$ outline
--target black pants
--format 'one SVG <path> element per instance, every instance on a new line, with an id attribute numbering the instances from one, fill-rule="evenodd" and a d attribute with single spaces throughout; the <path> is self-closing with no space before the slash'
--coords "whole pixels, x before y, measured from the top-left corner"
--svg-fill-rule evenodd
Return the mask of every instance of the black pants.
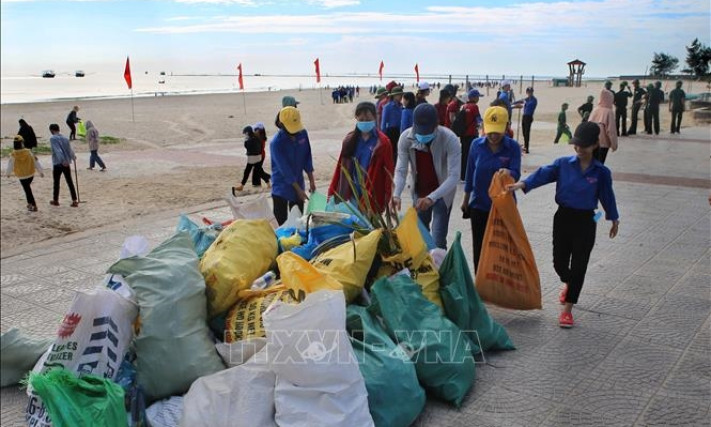
<path id="1" fill-rule="evenodd" d="M 279 225 L 282 225 L 287 220 L 289 211 L 294 207 L 292 206 L 298 206 L 300 211 L 303 213 L 304 209 L 304 202 L 293 202 L 279 196 L 272 195 L 273 203 L 273 212 L 276 219 Z"/>
<path id="2" fill-rule="evenodd" d="M 660 130 L 659 113 L 659 105 L 655 106 L 650 106 L 649 111 L 650 116 L 649 121 L 650 119 L 650 128 L 648 129 L 648 133 L 654 132 L 655 135 L 658 135 Z"/>
<path id="3" fill-rule="evenodd" d="M 29 205 L 36 206 L 36 204 L 31 187 L 31 183 L 32 183 L 34 177 L 28 177 L 30 178 L 20 179 L 20 182 L 25 194 L 28 206 Z"/>
<path id="4" fill-rule="evenodd" d="M 460 137 L 461 149 L 461 165 L 460 180 L 464 181 L 466 174 L 466 170 L 468 163 L 468 159 L 471 143 L 476 136 L 472 135 L 473 136 L 464 136 Z"/>
<path id="5" fill-rule="evenodd" d="M 522 128 L 524 140 L 524 148 L 526 153 L 530 152 L 529 151 L 530 133 L 531 126 L 533 121 L 533 115 L 523 115 L 522 120 Z"/>
<path id="6" fill-rule="evenodd" d="M 648 107 L 647 106 L 644 110 L 644 115 L 643 113 L 644 121 L 644 130 L 646 134 L 652 134 L 651 115 L 650 111 Z"/>
<path id="7" fill-rule="evenodd" d="M 597 160 L 604 164 L 609 150 L 609 147 L 599 147 L 599 146 L 593 150 L 593 157 Z"/>
<path id="8" fill-rule="evenodd" d="M 71 169 L 69 166 L 57 165 L 53 165 L 53 200 L 58 202 L 60 179 L 63 174 L 67 183 L 71 195 L 72 201 L 78 201 L 77 196 L 71 174 Z"/>
<path id="9" fill-rule="evenodd" d="M 553 228 L 553 262 L 555 271 L 559 276 L 561 281 L 569 286 L 566 295 L 566 302 L 576 304 L 582 288 L 591 252 L 595 242 L 596 224 L 593 218 L 595 212 L 591 210 L 579 210 L 567 208 L 560 206 L 554 217 Z"/>
<path id="10" fill-rule="evenodd" d="M 252 182 L 253 186 L 261 186 L 261 182 L 263 179 L 265 183 L 269 183 L 271 176 L 263 170 L 263 160 L 259 162 L 252 164 L 247 164 L 244 171 L 243 178 L 241 182 L 243 186 L 248 180 L 251 171 L 252 174 Z"/>
<path id="11" fill-rule="evenodd" d="M 398 145 L 400 134 L 400 127 L 391 127 L 386 129 L 385 133 L 390 141 L 392 146 L 393 154 L 393 162 L 396 163 L 398 156 Z"/>
<path id="12" fill-rule="evenodd" d="M 627 126 L 626 122 L 627 116 L 627 112 L 626 107 L 616 107 L 615 112 L 617 135 L 627 136 Z"/>
<path id="13" fill-rule="evenodd" d="M 474 270 L 477 271 L 482 248 L 483 238 L 484 236 L 489 215 L 489 211 L 485 211 L 477 209 L 469 209 L 471 227 L 472 231 L 473 253 Z"/>
<path id="14" fill-rule="evenodd" d="M 680 126 L 682 118 L 683 111 L 678 111 L 672 110 L 671 115 L 671 133 L 679 133 L 680 131 Z"/>
<path id="15" fill-rule="evenodd" d="M 70 129 L 70 134 L 69 139 L 72 140 L 76 139 L 76 128 L 75 124 L 68 121 L 66 123 Z"/>
<path id="16" fill-rule="evenodd" d="M 637 130 L 638 117 L 639 111 L 641 107 L 641 104 L 634 103 L 632 107 L 631 118 L 631 123 L 630 127 L 628 131 L 628 135 L 632 135 L 636 134 Z"/>

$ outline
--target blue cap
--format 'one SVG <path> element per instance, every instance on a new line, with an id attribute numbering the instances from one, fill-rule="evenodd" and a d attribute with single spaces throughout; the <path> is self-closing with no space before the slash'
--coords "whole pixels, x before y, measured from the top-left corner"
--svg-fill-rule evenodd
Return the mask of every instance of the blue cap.
<path id="1" fill-rule="evenodd" d="M 476 89 L 470 89 L 467 94 L 468 98 L 481 97 L 481 93 Z"/>
<path id="2" fill-rule="evenodd" d="M 434 106 L 428 103 L 422 103 L 415 108 L 413 114 L 413 132 L 416 134 L 427 135 L 432 134 L 438 125 L 439 121 L 437 111 Z"/>

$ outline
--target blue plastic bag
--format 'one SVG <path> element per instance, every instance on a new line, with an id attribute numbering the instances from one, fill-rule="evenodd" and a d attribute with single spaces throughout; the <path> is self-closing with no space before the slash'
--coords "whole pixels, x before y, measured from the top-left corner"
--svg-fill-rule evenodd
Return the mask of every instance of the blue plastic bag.
<path id="1" fill-rule="evenodd" d="M 183 231 L 187 231 L 193 241 L 198 258 L 201 258 L 204 253 L 216 239 L 219 233 L 214 226 L 200 227 L 191 220 L 184 214 L 181 214 L 179 220 L 176 230 L 176 232 Z"/>

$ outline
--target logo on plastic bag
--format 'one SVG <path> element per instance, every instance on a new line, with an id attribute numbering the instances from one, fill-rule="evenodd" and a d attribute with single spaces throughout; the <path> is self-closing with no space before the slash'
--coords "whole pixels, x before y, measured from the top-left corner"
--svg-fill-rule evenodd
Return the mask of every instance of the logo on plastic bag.
<path id="1" fill-rule="evenodd" d="M 74 332 L 80 322 L 82 317 L 77 313 L 66 314 L 61 324 L 57 333 L 58 336 L 63 339 L 70 337 Z"/>
<path id="2" fill-rule="evenodd" d="M 306 360 L 311 360 L 317 362 L 324 360 L 329 354 L 336 350 L 337 342 L 334 341 L 332 346 L 328 351 L 323 342 L 311 342 L 306 349 L 300 352 L 302 358 Z"/>

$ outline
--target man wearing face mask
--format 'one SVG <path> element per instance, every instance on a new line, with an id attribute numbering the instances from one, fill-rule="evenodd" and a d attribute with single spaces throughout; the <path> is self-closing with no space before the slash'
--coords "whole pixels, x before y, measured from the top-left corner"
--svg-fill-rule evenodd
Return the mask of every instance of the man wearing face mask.
<path id="1" fill-rule="evenodd" d="M 386 134 L 390 141 L 397 142 L 399 139 L 402 113 L 403 109 L 402 103 L 403 91 L 401 87 L 395 86 L 390 91 L 389 95 L 390 100 L 383 108 L 382 113 L 382 117 L 380 126 L 380 130 Z M 396 147 L 393 151 L 393 159 L 397 154 Z"/>
<path id="2" fill-rule="evenodd" d="M 336 196 L 335 201 L 348 200 L 355 200 L 361 211 L 365 212 L 371 209 L 378 214 L 382 213 L 385 209 L 392 193 L 392 178 L 394 170 L 394 164 L 393 153 L 390 140 L 384 133 L 376 129 L 376 106 L 370 102 L 360 102 L 355 109 L 356 127 L 346 135 L 343 141 L 341 151 L 328 192 L 329 199 Z M 348 179 L 353 183 L 357 194 L 353 194 L 353 190 Z M 365 187 L 361 188 L 361 177 Z"/>
<path id="3" fill-rule="evenodd" d="M 474 270 L 477 270 L 485 231 L 492 202 L 488 192 L 494 174 L 498 171 L 511 175 L 516 182 L 520 179 L 521 156 L 521 150 L 517 141 L 505 135 L 509 118 L 507 110 L 503 107 L 490 107 L 485 111 L 483 123 L 486 136 L 477 139 L 472 142 L 468 157 L 466 172 L 463 202 L 461 206 L 464 216 L 470 218 L 472 233 Z"/>
<path id="4" fill-rule="evenodd" d="M 420 104 L 415 108 L 413 116 L 413 126 L 402 133 L 398 143 L 398 155 L 395 170 L 395 188 L 392 199 L 392 206 L 395 211 L 401 209 L 401 195 L 405 185 L 408 168 L 411 172 L 413 187 L 412 198 L 420 219 L 431 232 L 437 247 L 446 249 L 448 225 L 461 168 L 461 149 L 459 139 L 450 129 L 438 125 L 439 120 L 435 107 L 430 104 Z"/>

